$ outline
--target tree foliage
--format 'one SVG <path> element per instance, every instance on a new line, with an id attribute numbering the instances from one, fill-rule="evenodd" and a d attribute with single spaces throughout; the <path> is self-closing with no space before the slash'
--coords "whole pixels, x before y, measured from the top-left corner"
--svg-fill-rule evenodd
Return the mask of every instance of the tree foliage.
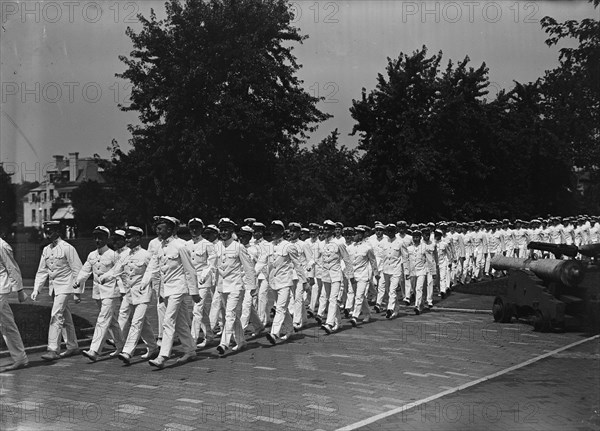
<path id="1" fill-rule="evenodd" d="M 139 17 L 143 27 L 139 34 L 128 28 L 134 47 L 129 57 L 121 56 L 128 69 L 118 76 L 130 81 L 133 86 L 130 105 L 121 109 L 138 111 L 142 125 L 131 129 L 133 150 L 126 154 L 116 149 L 113 177 L 133 183 L 133 192 L 126 197 L 139 208 L 145 208 L 143 216 L 177 209 L 182 215 L 203 214 L 222 214 L 239 215 L 266 210 L 263 198 L 277 192 L 277 187 L 281 184 L 277 168 L 289 153 L 294 153 L 309 132 L 328 116 L 316 108 L 317 99 L 303 90 L 296 73 L 300 67 L 292 53 L 293 45 L 305 39 L 290 23 L 291 17 L 288 2 L 281 0 L 256 1 L 248 0 L 170 1 L 166 5 L 167 18 L 158 20 L 153 10 L 149 18 Z"/>
<path id="2" fill-rule="evenodd" d="M 0 235 L 8 231 L 16 220 L 16 209 L 17 201 L 16 188 L 11 179 L 11 175 L 6 172 L 0 163 Z"/>

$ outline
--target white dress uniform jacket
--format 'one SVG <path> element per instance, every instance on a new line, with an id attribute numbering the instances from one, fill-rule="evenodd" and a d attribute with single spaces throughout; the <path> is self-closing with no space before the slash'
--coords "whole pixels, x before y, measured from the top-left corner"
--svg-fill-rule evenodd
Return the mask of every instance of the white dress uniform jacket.
<path id="1" fill-rule="evenodd" d="M 75 293 L 73 286 L 82 267 L 81 261 L 74 247 L 60 238 L 55 241 L 44 248 L 42 254 L 36 275 L 34 285 L 34 291 L 39 292 L 47 280 L 49 280 L 49 294 L 70 294 Z"/>

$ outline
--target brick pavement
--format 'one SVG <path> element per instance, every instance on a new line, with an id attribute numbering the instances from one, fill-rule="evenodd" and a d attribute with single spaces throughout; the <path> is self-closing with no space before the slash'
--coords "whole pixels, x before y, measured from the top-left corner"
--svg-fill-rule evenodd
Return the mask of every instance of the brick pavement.
<path id="1" fill-rule="evenodd" d="M 600 346 L 597 341 L 586 343 L 558 353 L 527 366 L 480 384 L 402 412 L 360 428 L 365 431 L 430 430 L 558 430 L 600 430 Z"/>
<path id="2" fill-rule="evenodd" d="M 170 430 L 218 429 L 223 430 L 268 429 L 333 430 L 477 379 L 581 339 L 583 335 L 576 333 L 548 334 L 533 333 L 531 327 L 520 323 L 504 325 L 494 323 L 490 315 L 439 312 L 414 316 L 411 312 L 391 321 L 380 319 L 353 330 L 345 320 L 343 331 L 328 336 L 314 326 L 295 336 L 290 342 L 272 347 L 264 338 L 251 342 L 247 350 L 220 359 L 213 348 L 199 353 L 199 360 L 180 366 L 170 366 L 163 370 L 155 370 L 142 360 L 126 368 L 115 358 L 91 364 L 83 357 L 73 357 L 50 365 L 41 361 L 38 354 L 30 354 L 31 366 L 26 369 L 0 375 L 0 425 L 3 431 L 33 429 L 81 430 L 129 429 Z M 511 394 L 529 385 L 520 382 L 512 390 Z"/>

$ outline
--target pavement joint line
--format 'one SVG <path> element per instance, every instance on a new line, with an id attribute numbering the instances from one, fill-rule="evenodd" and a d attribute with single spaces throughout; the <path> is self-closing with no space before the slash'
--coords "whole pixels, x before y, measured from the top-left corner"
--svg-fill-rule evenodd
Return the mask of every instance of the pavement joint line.
<path id="1" fill-rule="evenodd" d="M 523 362 L 488 375 L 452 388 L 425 398 L 379 414 L 337 429 L 336 431 L 351 431 L 371 424 L 379 420 L 405 411 L 445 396 L 468 388 L 508 373 L 524 367 L 561 352 L 590 341 L 600 339 L 600 334 L 598 334 L 556 349 L 546 353 L 542 354 Z"/>

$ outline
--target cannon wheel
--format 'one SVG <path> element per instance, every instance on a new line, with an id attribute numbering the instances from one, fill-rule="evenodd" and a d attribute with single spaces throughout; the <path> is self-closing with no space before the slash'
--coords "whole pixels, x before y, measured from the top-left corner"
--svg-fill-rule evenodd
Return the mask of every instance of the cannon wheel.
<path id="1" fill-rule="evenodd" d="M 504 323 L 510 323 L 512 316 L 512 309 L 509 304 L 505 304 L 501 297 L 496 297 L 494 301 L 492 309 L 493 313 L 494 321 Z"/>
<path id="2" fill-rule="evenodd" d="M 549 319 L 540 311 L 542 310 L 537 310 L 535 315 L 533 321 L 534 330 L 540 332 L 546 332 L 550 331 L 551 327 L 551 323 Z"/>

